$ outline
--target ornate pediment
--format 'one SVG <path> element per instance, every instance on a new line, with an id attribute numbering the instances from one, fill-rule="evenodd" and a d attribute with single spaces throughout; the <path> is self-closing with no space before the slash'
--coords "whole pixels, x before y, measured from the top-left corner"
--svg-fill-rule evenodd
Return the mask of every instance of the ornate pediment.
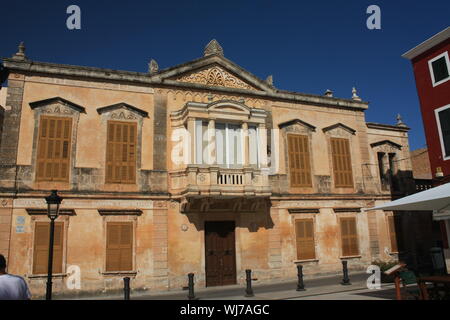
<path id="1" fill-rule="evenodd" d="M 181 82 L 197 84 L 209 86 L 214 86 L 248 90 L 259 90 L 228 72 L 222 68 L 218 66 L 211 66 L 202 70 L 183 75 L 173 80 Z"/>

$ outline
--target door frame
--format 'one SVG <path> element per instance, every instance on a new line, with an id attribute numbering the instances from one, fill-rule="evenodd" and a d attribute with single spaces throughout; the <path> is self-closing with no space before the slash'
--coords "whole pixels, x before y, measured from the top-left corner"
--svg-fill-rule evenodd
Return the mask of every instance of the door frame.
<path id="1" fill-rule="evenodd" d="M 234 268 L 235 272 L 234 277 L 234 284 L 238 284 L 238 248 L 237 244 L 238 240 L 237 223 L 235 219 L 230 219 L 206 220 L 206 218 L 203 222 L 204 227 L 203 238 L 203 254 L 204 264 L 203 268 L 205 273 L 205 287 L 217 287 L 225 285 L 208 286 L 207 281 L 207 270 L 206 253 L 207 247 L 206 243 L 207 239 L 207 229 L 206 225 L 209 223 L 232 223 L 234 227 L 233 226 L 234 240 Z"/>

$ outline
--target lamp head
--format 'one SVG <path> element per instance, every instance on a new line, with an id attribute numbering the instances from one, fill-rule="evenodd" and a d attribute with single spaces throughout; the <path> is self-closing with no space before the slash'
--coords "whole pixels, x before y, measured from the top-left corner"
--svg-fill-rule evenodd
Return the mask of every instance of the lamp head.
<path id="1" fill-rule="evenodd" d="M 57 190 L 52 190 L 50 196 L 45 197 L 48 207 L 48 217 L 53 220 L 57 218 L 59 214 L 59 208 L 62 201 L 62 198 L 57 194 Z"/>

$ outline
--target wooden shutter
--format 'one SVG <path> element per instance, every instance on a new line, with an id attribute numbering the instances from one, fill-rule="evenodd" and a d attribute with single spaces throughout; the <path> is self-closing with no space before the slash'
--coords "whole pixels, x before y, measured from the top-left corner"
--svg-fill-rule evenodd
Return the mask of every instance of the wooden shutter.
<path id="1" fill-rule="evenodd" d="M 391 252 L 398 252 L 397 240 L 396 238 L 395 223 L 394 216 L 388 216 L 388 223 L 389 231 L 391 246 Z"/>
<path id="2" fill-rule="evenodd" d="M 342 254 L 344 256 L 354 256 L 359 255 L 359 250 L 357 233 L 356 226 L 356 218 L 340 218 L 341 230 Z"/>
<path id="3" fill-rule="evenodd" d="M 107 237 L 106 260 L 106 271 L 131 271 L 133 267 L 132 261 L 133 247 L 133 226 L 131 222 L 126 222 L 120 223 L 116 222 L 107 223 Z"/>
<path id="4" fill-rule="evenodd" d="M 311 187 L 311 177 L 310 158 L 308 138 L 307 136 L 297 135 L 293 135 L 289 134 L 288 137 L 288 150 L 290 173 L 290 183 L 292 187 Z"/>
<path id="5" fill-rule="evenodd" d="M 302 260 L 315 259 L 315 253 L 314 230 L 314 226 L 313 219 L 303 219 L 295 221 L 296 234 L 297 254 L 297 259 Z"/>
<path id="6" fill-rule="evenodd" d="M 38 181 L 69 181 L 70 161 L 71 143 L 72 123 L 72 119 L 59 117 L 41 116 L 40 121 L 37 162 L 37 174 L 36 176 Z"/>
<path id="7" fill-rule="evenodd" d="M 136 123 L 110 121 L 108 122 L 107 143 L 106 168 L 106 183 L 135 183 L 136 167 L 136 151 L 137 131 L 137 127 Z"/>
<path id="8" fill-rule="evenodd" d="M 335 138 L 331 138 L 332 158 L 334 174 L 335 183 L 335 187 L 353 187 L 353 182 L 351 160 L 349 143 L 349 139 Z"/>
<path id="9" fill-rule="evenodd" d="M 50 235 L 50 222 L 37 222 L 35 226 L 34 248 L 33 261 L 33 274 L 47 274 L 48 270 L 48 259 Z M 63 249 L 63 223 L 55 223 L 54 236 L 53 261 L 53 265 L 52 267 L 53 273 L 62 273 Z"/>

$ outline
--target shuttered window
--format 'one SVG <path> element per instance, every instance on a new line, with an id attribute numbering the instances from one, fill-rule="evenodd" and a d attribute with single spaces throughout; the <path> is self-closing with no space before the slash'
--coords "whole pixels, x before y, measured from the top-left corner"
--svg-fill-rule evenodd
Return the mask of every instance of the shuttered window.
<path id="1" fill-rule="evenodd" d="M 395 220 L 394 216 L 388 216 L 388 223 L 389 231 L 391 246 L 391 252 L 398 252 L 397 240 L 395 228 Z"/>
<path id="2" fill-rule="evenodd" d="M 131 222 L 111 222 L 107 224 L 107 235 L 106 258 L 106 271 L 131 271 L 133 267 L 132 259 L 133 249 L 133 226 Z"/>
<path id="3" fill-rule="evenodd" d="M 315 253 L 314 230 L 314 226 L 313 219 L 301 219 L 295 221 L 296 236 L 297 252 L 297 259 L 302 260 L 315 259 Z"/>
<path id="4" fill-rule="evenodd" d="M 48 259 L 50 235 L 50 222 L 36 222 L 35 229 L 34 243 L 33 260 L 33 274 L 47 274 L 48 270 Z M 54 232 L 53 262 L 52 269 L 54 273 L 62 273 L 63 249 L 63 223 L 56 222 Z"/>
<path id="5" fill-rule="evenodd" d="M 115 183 L 134 184 L 136 179 L 136 151 L 137 129 L 136 123 L 108 121 L 107 144 L 106 169 L 106 183 Z"/>
<path id="6" fill-rule="evenodd" d="M 359 250 L 357 233 L 356 226 L 356 218 L 340 218 L 341 231 L 342 253 L 343 256 L 354 256 L 359 255 Z"/>
<path id="7" fill-rule="evenodd" d="M 332 158 L 334 174 L 335 187 L 353 187 L 353 182 L 351 160 L 349 143 L 349 139 L 335 138 L 331 138 Z"/>
<path id="8" fill-rule="evenodd" d="M 290 185 L 293 187 L 309 187 L 312 185 L 311 180 L 310 157 L 308 138 L 307 136 L 299 135 L 291 135 L 291 133 L 288 137 L 288 153 L 289 157 L 290 179 Z"/>
<path id="9" fill-rule="evenodd" d="M 40 121 L 37 162 L 37 173 L 36 177 L 38 181 L 69 181 L 71 141 L 72 123 L 72 118 L 66 118 L 45 116 L 41 116 Z"/>

